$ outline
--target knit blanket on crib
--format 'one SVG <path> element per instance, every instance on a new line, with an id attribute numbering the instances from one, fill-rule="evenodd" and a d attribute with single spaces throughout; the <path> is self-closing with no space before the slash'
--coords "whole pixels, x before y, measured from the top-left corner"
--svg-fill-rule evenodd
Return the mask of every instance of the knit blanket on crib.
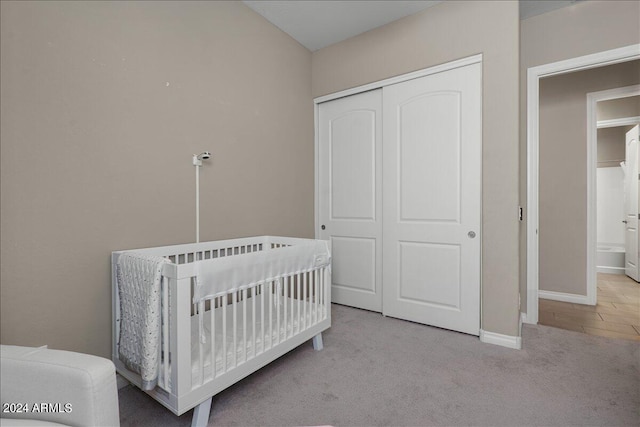
<path id="1" fill-rule="evenodd" d="M 119 358 L 127 368 L 141 375 L 143 390 L 152 390 L 157 384 L 161 343 L 160 339 L 161 321 L 161 282 L 163 265 L 170 261 L 161 257 L 148 256 L 136 253 L 122 253 L 118 259 L 117 266 L 117 280 L 120 304 Z"/>

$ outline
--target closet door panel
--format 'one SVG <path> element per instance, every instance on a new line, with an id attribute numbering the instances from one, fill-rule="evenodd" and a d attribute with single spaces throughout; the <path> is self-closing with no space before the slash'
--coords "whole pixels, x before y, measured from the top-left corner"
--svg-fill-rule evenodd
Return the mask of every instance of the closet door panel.
<path id="1" fill-rule="evenodd" d="M 385 87 L 383 94 L 384 139 L 383 150 L 383 218 L 383 311 L 386 315 L 477 335 L 480 329 L 481 155 L 481 64 L 474 64 Z"/>
<path id="2" fill-rule="evenodd" d="M 376 291 L 376 276 L 375 272 L 376 260 L 376 240 L 373 238 L 363 238 L 334 236 L 331 238 L 332 248 L 332 278 L 334 285 L 346 290 L 352 290 L 375 295 Z"/>
<path id="3" fill-rule="evenodd" d="M 375 135 L 375 111 L 361 111 L 347 112 L 346 114 L 331 121 L 330 134 L 330 161 L 331 169 L 329 174 L 331 190 L 331 219 L 338 220 L 364 220 L 375 221 L 375 192 L 376 188 L 375 171 L 376 140 Z"/>
<path id="4" fill-rule="evenodd" d="M 460 92 L 437 92 L 410 99 L 397 108 L 399 127 L 402 133 L 399 137 L 399 179 L 400 189 L 399 216 L 402 221 L 460 222 L 460 210 L 460 96 Z M 430 195 L 429 199 L 422 197 L 425 193 Z"/>
<path id="5" fill-rule="evenodd" d="M 399 265 L 397 278 L 399 287 L 398 294 L 400 300 L 411 303 L 425 304 L 435 307 L 460 309 L 461 284 L 460 277 L 460 245 L 448 245 L 425 243 L 407 242 L 399 241 L 398 245 Z M 423 262 L 426 258 L 432 262 Z"/>
<path id="6" fill-rule="evenodd" d="M 381 113 L 382 107 L 381 90 L 375 90 L 320 104 L 318 113 L 319 169 L 319 196 L 318 217 L 321 227 L 319 238 L 332 241 L 332 300 L 337 303 L 377 311 L 382 311 L 381 298 L 381 248 L 382 221 L 381 216 Z"/>

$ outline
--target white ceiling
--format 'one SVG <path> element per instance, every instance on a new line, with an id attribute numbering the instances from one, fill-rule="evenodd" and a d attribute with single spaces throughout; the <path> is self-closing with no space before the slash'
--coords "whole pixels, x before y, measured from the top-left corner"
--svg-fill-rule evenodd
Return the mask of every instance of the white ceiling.
<path id="1" fill-rule="evenodd" d="M 554 10 L 565 7 L 584 0 L 567 0 L 563 1 L 547 0 L 520 0 L 520 19 L 526 19 L 530 17 L 538 15 Z"/>
<path id="2" fill-rule="evenodd" d="M 259 1 L 242 1 L 248 6 L 295 39 L 309 50 L 314 51 L 415 13 L 440 2 L 437 1 L 285 1 L 257 0 Z"/>
<path id="3" fill-rule="evenodd" d="M 411 1 L 391 0 L 379 0 L 373 1 L 361 0 L 325 1 L 259 0 L 242 0 L 245 4 L 295 39 L 309 50 L 314 51 L 423 10 L 441 2 L 422 0 Z M 523 19 L 573 4 L 578 0 L 555 1 L 551 0 L 520 0 L 520 18 Z"/>

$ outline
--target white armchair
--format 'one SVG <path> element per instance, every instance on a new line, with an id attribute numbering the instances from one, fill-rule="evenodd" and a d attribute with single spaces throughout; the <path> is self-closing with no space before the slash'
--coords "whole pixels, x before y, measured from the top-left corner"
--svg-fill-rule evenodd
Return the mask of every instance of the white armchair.
<path id="1" fill-rule="evenodd" d="M 66 425 L 71 426 L 119 426 L 119 408 L 114 364 L 109 360 L 101 357 L 66 351 L 48 349 L 44 347 L 38 348 L 0 345 L 0 398 L 2 405 L 0 416 L 0 426 Z"/>

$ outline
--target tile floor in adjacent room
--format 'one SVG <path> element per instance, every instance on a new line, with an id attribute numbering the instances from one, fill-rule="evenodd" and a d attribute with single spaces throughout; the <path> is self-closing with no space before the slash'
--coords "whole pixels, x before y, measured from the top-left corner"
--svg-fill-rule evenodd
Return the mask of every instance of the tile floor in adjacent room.
<path id="1" fill-rule="evenodd" d="M 624 275 L 620 275 L 597 273 L 597 305 L 593 306 L 539 299 L 539 324 L 606 337 L 640 341 L 640 284 Z"/>

